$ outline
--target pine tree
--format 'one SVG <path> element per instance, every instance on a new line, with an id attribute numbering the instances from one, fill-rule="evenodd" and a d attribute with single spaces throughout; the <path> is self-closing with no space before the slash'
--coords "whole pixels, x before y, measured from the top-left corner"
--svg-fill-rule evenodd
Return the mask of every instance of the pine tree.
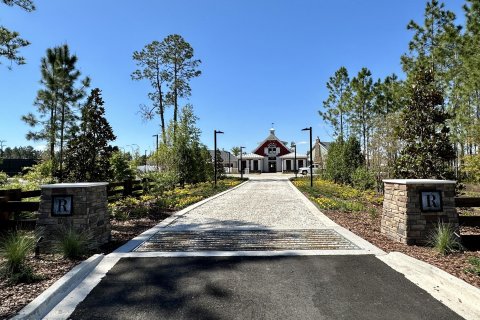
<path id="1" fill-rule="evenodd" d="M 81 73 L 76 68 L 77 56 L 71 55 L 67 44 L 53 49 L 47 49 L 46 57 L 42 58 L 41 63 L 41 71 L 42 77 L 40 83 L 45 87 L 38 91 L 34 104 L 37 108 L 38 116 L 30 113 L 22 117 L 22 120 L 32 127 L 42 127 L 37 131 L 29 131 L 25 137 L 29 140 L 46 140 L 49 145 L 50 158 L 53 164 L 52 169 L 52 176 L 56 176 L 57 164 L 59 164 L 59 177 L 61 182 L 63 179 L 63 155 L 64 141 L 68 140 L 72 132 L 76 127 L 76 121 L 78 118 L 76 111 L 79 102 L 85 95 L 85 88 L 89 86 L 90 79 L 87 77 L 80 81 L 80 85 L 76 87 Z M 57 143 L 59 146 L 59 158 L 57 163 L 56 154 L 56 149 Z"/>
<path id="2" fill-rule="evenodd" d="M 369 162 L 369 155 L 368 148 L 371 126 L 372 128 L 372 121 L 375 115 L 374 108 L 374 101 L 373 82 L 370 70 L 366 68 L 362 68 L 358 75 L 352 79 L 351 84 L 352 91 L 351 121 L 352 131 L 357 134 L 362 142 L 364 156 L 368 167 Z"/>
<path id="3" fill-rule="evenodd" d="M 402 56 L 401 61 L 404 70 L 407 74 L 416 70 L 418 64 L 425 64 L 434 74 L 436 83 L 444 92 L 448 86 L 449 70 L 456 59 L 455 54 L 457 51 L 458 39 L 460 27 L 455 25 L 455 13 L 445 9 L 445 4 L 436 0 L 432 0 L 427 2 L 425 9 L 423 25 L 411 20 L 406 29 L 414 31 L 414 35 L 409 44 L 409 53 Z"/>
<path id="4" fill-rule="evenodd" d="M 456 130 L 459 136 L 457 140 L 461 145 L 461 154 L 465 153 L 472 154 L 477 152 L 480 144 L 480 46 L 480 0 L 467 0 L 468 5 L 464 6 L 466 18 L 466 24 L 465 33 L 462 40 L 462 48 L 460 56 L 461 64 L 461 68 L 459 74 L 461 80 L 455 88 L 455 101 L 457 104 L 453 110 L 455 115 Z"/>
<path id="5" fill-rule="evenodd" d="M 211 176 L 213 177 L 213 165 L 211 165 L 211 157 L 205 146 L 200 141 L 201 130 L 195 126 L 198 119 L 194 114 L 192 105 L 188 104 L 182 108 L 179 121 L 176 126 L 172 120 L 168 130 L 169 136 L 168 143 L 171 145 L 162 145 L 160 149 L 163 156 L 166 170 L 175 173 L 180 184 L 202 182 Z M 173 137 L 174 127 L 178 128 L 174 139 Z"/>
<path id="6" fill-rule="evenodd" d="M 173 34 L 166 37 L 163 41 L 165 48 L 163 58 L 164 63 L 166 64 L 167 76 L 170 91 L 167 94 L 167 99 L 174 109 L 173 112 L 173 121 L 174 125 L 173 130 L 173 135 L 175 138 L 178 114 L 179 98 L 188 98 L 191 94 L 190 79 L 200 76 L 201 72 L 198 67 L 202 61 L 193 58 L 194 54 L 194 50 L 189 43 L 185 41 L 183 37 L 177 34 Z"/>
<path id="7" fill-rule="evenodd" d="M 320 116 L 326 121 L 327 121 L 332 125 L 337 136 L 344 136 L 346 123 L 349 113 L 351 105 L 350 102 L 350 81 L 347 69 L 342 66 L 335 72 L 334 76 L 330 77 L 326 85 L 329 92 L 329 96 L 323 103 L 325 111 L 319 111 Z"/>
<path id="8" fill-rule="evenodd" d="M 24 57 L 20 56 L 18 50 L 23 47 L 28 46 L 30 42 L 21 38 L 18 32 L 11 31 L 3 26 L 0 26 L 0 57 L 4 57 L 12 63 L 19 65 L 25 64 L 25 60 Z M 16 5 L 28 12 L 34 11 L 35 7 L 32 0 L 2 0 L 2 2 L 8 6 L 12 6 Z"/>
<path id="9" fill-rule="evenodd" d="M 160 117 L 160 124 L 162 135 L 162 140 L 165 144 L 167 139 L 166 130 L 165 110 L 167 106 L 165 100 L 165 87 L 168 75 L 167 74 L 164 58 L 165 54 L 165 43 L 163 42 L 154 41 L 147 45 L 140 51 L 135 51 L 133 54 L 133 58 L 139 68 L 133 72 L 131 76 L 133 80 L 138 80 L 147 79 L 150 83 L 153 91 L 147 94 L 152 103 L 152 108 L 142 104 L 140 111 L 143 117 L 147 120 L 151 120 L 156 112 Z"/>
<path id="10" fill-rule="evenodd" d="M 100 89 L 96 88 L 91 91 L 86 103 L 83 107 L 81 113 L 81 122 L 78 130 L 68 142 L 65 162 L 69 181 L 109 181 L 112 176 L 110 161 L 113 149 L 108 143 L 116 138 L 110 125 L 105 117 L 105 110 L 103 106 L 104 102 L 102 98 Z"/>
<path id="11" fill-rule="evenodd" d="M 398 178 L 419 178 L 448 179 L 453 177 L 453 172 L 451 168 L 451 163 L 455 158 L 454 150 L 449 140 L 449 129 L 446 123 L 449 117 L 442 107 L 443 103 L 443 97 L 436 85 L 433 72 L 428 65 L 417 65 L 415 71 L 411 73 L 408 82 L 408 95 L 409 99 L 407 107 L 403 111 L 401 117 L 401 125 L 397 128 L 399 138 L 403 141 L 403 146 L 396 164 L 395 173 Z"/>

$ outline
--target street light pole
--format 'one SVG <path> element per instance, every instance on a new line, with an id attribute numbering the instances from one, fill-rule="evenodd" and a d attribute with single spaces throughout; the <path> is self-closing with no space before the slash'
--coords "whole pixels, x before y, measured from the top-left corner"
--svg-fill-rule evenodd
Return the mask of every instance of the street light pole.
<path id="1" fill-rule="evenodd" d="M 240 149 L 240 166 L 241 178 L 243 181 L 243 160 L 242 162 L 243 158 L 242 156 L 243 154 L 243 149 L 246 147 L 241 146 Z"/>
<path id="2" fill-rule="evenodd" d="M 228 152 L 228 156 L 229 162 L 228 160 L 229 164 L 228 166 L 229 170 L 229 173 L 231 173 L 231 162 L 230 158 L 231 154 L 230 151 L 226 151 Z"/>
<path id="3" fill-rule="evenodd" d="M 158 156 L 158 150 L 159 140 L 159 136 L 158 134 L 154 134 L 153 136 L 152 134 L 152 137 L 156 137 L 156 143 L 155 158 L 157 170 L 157 172 L 159 171 Z"/>
<path id="4" fill-rule="evenodd" d="M 147 150 L 145 150 L 145 174 L 147 171 Z"/>
<path id="5" fill-rule="evenodd" d="M 301 130 L 304 131 L 309 131 L 310 141 L 310 167 L 309 165 L 310 171 L 310 186 L 313 187 L 313 167 L 312 150 L 312 127 L 308 127 Z"/>
<path id="6" fill-rule="evenodd" d="M 217 185 L 217 138 L 217 134 L 222 134 L 225 132 L 214 130 L 214 182 L 215 188 Z"/>
<path id="7" fill-rule="evenodd" d="M 293 145 L 294 149 L 294 168 L 295 176 L 297 179 L 297 155 L 296 144 Z"/>

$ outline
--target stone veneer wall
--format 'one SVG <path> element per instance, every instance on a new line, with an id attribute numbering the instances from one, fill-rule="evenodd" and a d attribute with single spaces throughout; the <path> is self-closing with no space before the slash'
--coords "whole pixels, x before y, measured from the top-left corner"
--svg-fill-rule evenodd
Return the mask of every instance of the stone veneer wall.
<path id="1" fill-rule="evenodd" d="M 420 179 L 399 179 L 397 180 L 384 180 L 384 195 L 383 210 L 381 222 L 381 232 L 391 239 L 403 243 L 411 245 L 416 244 L 425 245 L 432 231 L 436 226 L 439 220 L 451 224 L 458 229 L 458 215 L 456 211 L 454 198 L 456 181 Z M 421 212 L 420 191 L 433 191 L 441 191 L 443 206 L 443 210 L 438 212 Z"/>
<path id="2" fill-rule="evenodd" d="M 62 230 L 71 228 L 79 232 L 83 232 L 91 238 L 90 245 L 96 247 L 109 241 L 111 236 L 111 228 L 110 221 L 107 209 L 107 191 L 106 187 L 108 183 L 77 183 L 73 184 L 57 184 L 41 186 L 41 197 L 39 209 L 39 215 L 36 226 L 36 230 L 44 239 L 40 242 L 39 247 L 42 252 L 48 252 L 52 250 L 52 245 Z M 52 216 L 52 195 L 73 195 L 73 214 L 70 216 Z"/>

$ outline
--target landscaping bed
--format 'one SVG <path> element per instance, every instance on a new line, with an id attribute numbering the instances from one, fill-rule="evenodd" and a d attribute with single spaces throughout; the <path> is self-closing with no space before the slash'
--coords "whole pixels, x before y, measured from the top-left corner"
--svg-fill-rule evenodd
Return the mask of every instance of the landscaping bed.
<path id="1" fill-rule="evenodd" d="M 0 319 L 7 319 L 13 316 L 24 307 L 74 267 L 82 261 L 65 259 L 59 254 L 40 254 L 39 258 L 36 258 L 32 255 L 28 256 L 27 261 L 28 265 L 32 267 L 34 273 L 45 279 L 32 283 L 22 283 L 13 285 L 8 283 L 8 280 L 4 278 L 0 279 Z M 108 243 L 104 245 L 96 252 L 107 254 L 113 251 L 127 242 L 131 239 L 154 226 L 170 215 L 172 212 L 158 212 L 147 217 L 137 218 L 121 221 L 115 219 L 111 220 L 111 228 L 112 240 Z"/>
<path id="2" fill-rule="evenodd" d="M 293 182 L 327 217 L 388 253 L 394 251 L 400 252 L 433 265 L 479 288 L 480 286 L 480 251 L 471 251 L 455 252 L 448 255 L 443 255 L 435 251 L 432 247 L 410 246 L 393 241 L 380 233 L 381 214 L 382 208 L 382 196 L 374 195 L 372 191 L 362 192 L 347 186 L 337 185 L 327 181 L 315 181 L 313 190 L 309 186 L 309 181 L 298 179 Z M 471 228 L 460 229 L 462 234 L 476 232 Z"/>
<path id="3" fill-rule="evenodd" d="M 177 211 L 194 203 L 235 186 L 243 182 L 238 179 L 225 179 L 218 182 L 217 188 L 213 188 L 212 183 L 203 183 L 195 185 L 191 185 L 165 192 L 160 196 L 148 195 L 137 198 L 126 198 L 109 205 L 111 216 L 111 241 L 89 254 L 100 253 L 108 254 L 138 235 L 154 226 Z M 0 319 L 7 319 L 13 316 L 55 282 L 83 260 L 66 260 L 61 254 L 40 254 L 37 259 L 30 253 L 26 262 L 32 269 L 34 274 L 42 279 L 32 283 L 24 283 L 12 284 L 5 278 L 0 278 Z M 5 262 L 0 257 L 0 263 Z"/>

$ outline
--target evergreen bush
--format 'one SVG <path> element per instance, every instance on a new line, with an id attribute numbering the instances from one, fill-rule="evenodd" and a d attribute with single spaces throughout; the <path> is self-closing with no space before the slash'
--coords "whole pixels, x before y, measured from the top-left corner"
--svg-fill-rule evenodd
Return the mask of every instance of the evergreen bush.
<path id="1" fill-rule="evenodd" d="M 360 142 L 354 136 L 350 136 L 345 142 L 341 136 L 337 140 L 330 145 L 326 164 L 326 168 L 324 176 L 328 179 L 337 183 L 352 184 L 352 176 L 356 169 L 364 164 L 364 159 L 361 150 Z"/>
<path id="2" fill-rule="evenodd" d="M 360 190 L 363 191 L 371 189 L 374 189 L 376 185 L 376 180 L 374 175 L 373 172 L 372 172 L 368 170 L 364 167 L 359 167 L 353 172 L 352 177 L 352 183 L 355 188 Z"/>

